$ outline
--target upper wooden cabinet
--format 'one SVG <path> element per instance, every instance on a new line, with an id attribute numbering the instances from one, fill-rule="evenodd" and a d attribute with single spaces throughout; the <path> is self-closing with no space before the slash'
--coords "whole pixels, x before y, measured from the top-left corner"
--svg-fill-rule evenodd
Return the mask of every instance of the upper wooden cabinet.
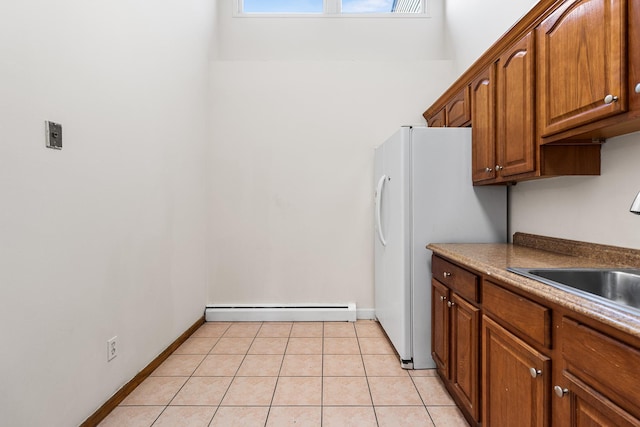
<path id="1" fill-rule="evenodd" d="M 496 109 L 499 113 L 497 125 L 497 161 L 496 168 L 501 176 L 507 177 L 535 171 L 536 162 L 535 153 L 536 145 L 535 132 L 534 85 L 535 75 L 534 38 L 533 33 L 528 33 L 525 37 L 514 44 L 499 58 L 497 65 L 497 84 L 498 92 Z"/>
<path id="2" fill-rule="evenodd" d="M 627 107 L 626 74 L 627 7 L 626 0 L 567 0 L 535 29 L 539 45 L 538 68 L 538 98 L 540 134 L 544 137 L 626 111 Z"/>
<path id="3" fill-rule="evenodd" d="M 536 174 L 536 155 L 534 93 L 535 66 L 534 53 L 534 33 L 529 33 L 500 56 L 497 61 L 477 76 L 471 83 L 472 115 L 473 119 L 472 132 L 473 147 L 472 152 L 472 175 L 474 183 L 491 183 L 513 180 L 515 176 L 526 174 Z"/>
<path id="4" fill-rule="evenodd" d="M 640 2 L 633 0 L 541 0 L 478 60 L 423 114 L 428 120 L 444 110 L 445 126 L 449 120 L 447 110 L 462 91 L 470 89 L 471 118 L 464 126 L 480 127 L 474 133 L 473 174 L 474 184 L 495 184 L 562 175 L 598 175 L 600 171 L 600 152 L 598 146 L 604 139 L 640 130 Z"/>
<path id="5" fill-rule="evenodd" d="M 469 86 L 466 86 L 457 93 L 439 110 L 433 113 L 423 115 L 427 121 L 429 127 L 463 127 L 469 125 L 471 116 L 470 95 L 470 90 Z"/>
<path id="6" fill-rule="evenodd" d="M 472 127 L 472 178 L 474 182 L 479 182 L 496 179 L 496 173 L 495 167 L 496 163 L 495 142 L 495 67 L 491 65 L 474 79 L 471 84 L 471 98 L 473 122 Z"/>

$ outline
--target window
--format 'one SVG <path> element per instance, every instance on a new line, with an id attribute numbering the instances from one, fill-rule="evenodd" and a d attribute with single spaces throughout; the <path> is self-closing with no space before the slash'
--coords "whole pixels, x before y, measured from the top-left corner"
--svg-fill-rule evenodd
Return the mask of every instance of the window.
<path id="1" fill-rule="evenodd" d="M 240 2 L 242 7 L 240 12 L 245 13 L 323 13 L 323 0 L 245 0 Z"/>
<path id="2" fill-rule="evenodd" d="M 237 12 L 244 15 L 261 14 L 328 14 L 332 15 L 339 14 L 422 14 L 426 13 L 426 0 L 236 0 L 238 4 Z"/>

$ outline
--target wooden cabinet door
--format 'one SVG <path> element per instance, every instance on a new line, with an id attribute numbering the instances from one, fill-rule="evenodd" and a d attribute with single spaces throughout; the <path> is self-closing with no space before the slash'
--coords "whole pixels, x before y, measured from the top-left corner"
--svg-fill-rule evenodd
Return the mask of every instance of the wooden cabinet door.
<path id="1" fill-rule="evenodd" d="M 467 302 L 453 292 L 450 300 L 451 360 L 450 366 L 451 376 L 451 382 L 456 393 L 475 420 L 479 420 L 480 411 L 479 404 L 479 372 L 478 368 L 479 362 L 480 310 Z"/>
<path id="2" fill-rule="evenodd" d="M 640 421 L 607 399 L 601 394 L 591 388 L 580 380 L 565 371 L 564 375 L 568 382 L 570 392 L 564 399 L 570 399 L 571 413 L 570 417 L 566 424 L 572 427 L 589 427 L 593 426 L 608 427 L 640 427 Z"/>
<path id="3" fill-rule="evenodd" d="M 534 78 L 535 59 L 534 54 L 534 38 L 533 33 L 528 33 L 524 38 L 510 47 L 499 59 L 497 69 L 498 100 L 497 110 L 499 114 L 496 137 L 498 173 L 504 177 L 535 171 L 535 157 L 536 141 L 535 137 L 534 102 L 535 93 Z"/>
<path id="4" fill-rule="evenodd" d="M 443 108 L 440 110 L 432 116 L 427 118 L 427 122 L 429 127 L 444 127 L 446 126 L 446 122 L 445 109 Z"/>
<path id="5" fill-rule="evenodd" d="M 544 427 L 549 425 L 549 381 L 551 372 L 550 359 L 540 353 L 484 315 L 482 321 L 482 372 L 483 401 L 482 422 L 483 427 L 517 427 L 521 426 Z"/>
<path id="6" fill-rule="evenodd" d="M 449 378 L 449 311 L 447 305 L 449 298 L 449 292 L 448 288 L 434 279 L 432 279 L 432 331 L 431 338 L 432 356 L 436 364 L 437 368 L 445 378 Z"/>
<path id="7" fill-rule="evenodd" d="M 625 111 L 627 107 L 626 74 L 627 68 L 626 62 L 627 0 L 568 0 L 540 24 L 536 31 L 538 46 L 538 103 L 541 135 L 546 136 Z M 607 95 L 618 98 L 614 101 L 605 103 Z"/>
<path id="8" fill-rule="evenodd" d="M 469 86 L 467 86 L 455 95 L 446 105 L 446 109 L 447 127 L 462 127 L 468 125 L 471 119 L 470 102 L 470 91 Z"/>
<path id="9" fill-rule="evenodd" d="M 495 152 L 495 75 L 493 64 L 473 80 L 471 85 L 472 131 L 472 176 L 473 182 L 477 182 L 495 179 L 496 175 L 495 167 L 496 163 Z"/>

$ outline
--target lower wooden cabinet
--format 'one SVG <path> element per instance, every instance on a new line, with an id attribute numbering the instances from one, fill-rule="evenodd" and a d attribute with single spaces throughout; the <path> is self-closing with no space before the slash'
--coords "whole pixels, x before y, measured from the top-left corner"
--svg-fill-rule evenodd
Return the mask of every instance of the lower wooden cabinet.
<path id="1" fill-rule="evenodd" d="M 480 418 L 478 369 L 479 361 L 479 339 L 480 309 L 467 302 L 456 294 L 452 293 L 450 299 L 450 314 L 451 358 L 450 382 L 462 404 L 476 421 Z"/>
<path id="2" fill-rule="evenodd" d="M 600 322 L 543 298 L 507 285 L 493 275 L 484 275 L 463 264 L 456 264 L 435 254 L 432 263 L 432 354 L 440 377 L 471 426 L 496 427 L 614 427 L 640 427 L 640 388 L 638 384 L 640 361 L 640 338 L 609 327 Z"/>
<path id="3" fill-rule="evenodd" d="M 432 279 L 432 330 L 431 339 L 432 357 L 436 365 L 436 368 L 442 377 L 449 378 L 449 344 L 450 340 L 449 335 L 449 311 L 446 303 L 449 298 L 449 289 L 437 281 Z"/>
<path id="4" fill-rule="evenodd" d="M 541 427 L 549 425 L 549 414 L 548 395 L 550 387 L 551 362 L 549 358 L 534 349 L 486 316 L 483 316 L 482 322 L 483 400 L 483 411 L 482 422 L 483 426 L 501 427 L 506 426 L 515 427 L 522 426 Z"/>
<path id="5" fill-rule="evenodd" d="M 432 355 L 436 364 L 439 375 L 469 421 L 477 424 L 480 420 L 479 389 L 479 332 L 480 310 L 476 307 L 435 279 L 432 282 Z"/>

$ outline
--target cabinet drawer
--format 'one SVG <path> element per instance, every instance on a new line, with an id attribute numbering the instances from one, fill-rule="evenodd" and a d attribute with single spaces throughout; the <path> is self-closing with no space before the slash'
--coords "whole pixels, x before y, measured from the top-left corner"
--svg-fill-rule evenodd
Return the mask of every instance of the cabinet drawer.
<path id="1" fill-rule="evenodd" d="M 567 318 L 563 318 L 562 325 L 562 351 L 565 362 L 565 370 L 586 383 L 598 391 L 635 416 L 640 418 L 640 409 L 638 405 L 640 398 L 640 388 L 637 383 L 638 368 L 640 364 L 640 350 L 630 346 L 577 322 Z"/>
<path id="2" fill-rule="evenodd" d="M 551 344 L 551 310 L 524 297 L 507 290 L 489 281 L 485 281 L 482 292 L 482 304 L 484 309 L 488 312 L 514 328 L 519 332 L 524 334 L 545 347 L 549 348 Z"/>
<path id="3" fill-rule="evenodd" d="M 433 277 L 469 301 L 478 302 L 478 277 L 474 274 L 436 256 L 432 256 L 432 271 Z"/>

